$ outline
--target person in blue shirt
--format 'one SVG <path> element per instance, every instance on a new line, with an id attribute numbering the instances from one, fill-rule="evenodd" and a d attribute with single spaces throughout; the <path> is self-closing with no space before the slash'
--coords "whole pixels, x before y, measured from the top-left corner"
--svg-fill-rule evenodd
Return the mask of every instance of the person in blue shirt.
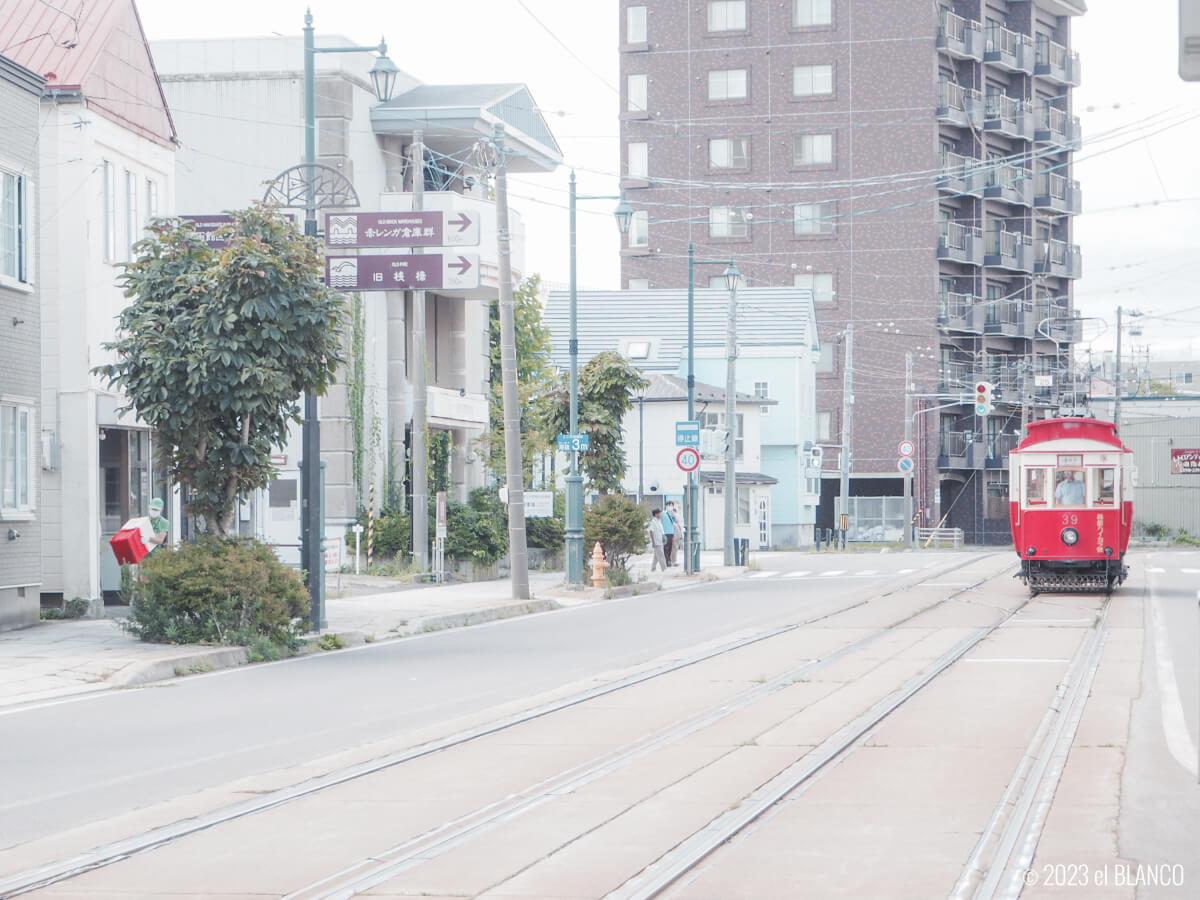
<path id="1" fill-rule="evenodd" d="M 666 508 L 662 512 L 661 519 L 664 536 L 664 545 L 663 549 L 666 565 L 671 567 L 673 556 L 675 535 L 676 531 L 675 523 L 675 519 L 672 513 L 671 504 L 667 504 Z"/>

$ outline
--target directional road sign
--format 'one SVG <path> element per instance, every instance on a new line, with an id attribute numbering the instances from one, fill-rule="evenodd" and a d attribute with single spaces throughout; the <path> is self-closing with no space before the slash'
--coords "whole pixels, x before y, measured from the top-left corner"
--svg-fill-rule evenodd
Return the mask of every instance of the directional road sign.
<path id="1" fill-rule="evenodd" d="M 335 248 L 476 246 L 479 242 L 479 222 L 477 213 L 435 210 L 399 212 L 368 212 L 327 213 L 325 239 L 327 246 Z"/>
<path id="2" fill-rule="evenodd" d="M 678 447 L 700 447 L 700 425 L 699 421 L 677 421 L 675 429 L 675 445 Z"/>
<path id="3" fill-rule="evenodd" d="M 564 434 L 557 435 L 557 447 L 559 451 L 567 452 L 580 451 L 588 451 L 590 446 L 589 437 L 587 433 L 574 434 L 576 435 Z"/>
<path id="4" fill-rule="evenodd" d="M 700 464 L 700 454 L 698 450 L 692 447 L 685 447 L 677 453 L 677 465 L 682 471 L 689 472 L 696 470 Z"/>
<path id="5" fill-rule="evenodd" d="M 478 257 L 455 254 L 326 256 L 326 284 L 336 290 L 455 290 L 479 287 Z"/>

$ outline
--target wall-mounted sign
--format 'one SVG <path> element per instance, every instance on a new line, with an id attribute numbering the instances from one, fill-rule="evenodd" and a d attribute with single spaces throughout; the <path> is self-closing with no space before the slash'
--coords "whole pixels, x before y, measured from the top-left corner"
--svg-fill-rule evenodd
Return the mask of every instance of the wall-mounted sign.
<path id="1" fill-rule="evenodd" d="M 1176 475 L 1187 474 L 1200 474 L 1200 449 L 1171 449 L 1171 473 Z"/>

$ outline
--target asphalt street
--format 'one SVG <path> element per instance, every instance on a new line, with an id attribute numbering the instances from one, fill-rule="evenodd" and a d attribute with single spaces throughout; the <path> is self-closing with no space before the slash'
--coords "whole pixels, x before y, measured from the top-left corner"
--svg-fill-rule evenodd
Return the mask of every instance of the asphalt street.
<path id="1" fill-rule="evenodd" d="M 800 621 L 809 610 L 829 601 L 873 596 L 897 578 L 916 578 L 980 556 L 976 553 L 928 552 L 859 555 L 771 554 L 770 567 L 739 581 L 714 583 L 687 590 L 643 595 L 327 654 L 173 680 L 159 686 L 102 693 L 33 708 L 15 708 L 0 714 L 0 771 L 10 773 L 0 799 L 0 848 L 249 776 L 309 761 L 346 748 L 388 738 L 401 730 L 439 723 L 732 634 Z"/>

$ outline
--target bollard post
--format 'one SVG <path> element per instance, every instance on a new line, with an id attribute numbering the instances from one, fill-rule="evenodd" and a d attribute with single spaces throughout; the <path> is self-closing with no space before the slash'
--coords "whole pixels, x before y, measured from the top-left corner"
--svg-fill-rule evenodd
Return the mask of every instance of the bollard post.
<path id="1" fill-rule="evenodd" d="M 369 483 L 368 506 L 367 547 L 367 573 L 370 574 L 373 555 L 374 529 L 374 483 Z"/>

